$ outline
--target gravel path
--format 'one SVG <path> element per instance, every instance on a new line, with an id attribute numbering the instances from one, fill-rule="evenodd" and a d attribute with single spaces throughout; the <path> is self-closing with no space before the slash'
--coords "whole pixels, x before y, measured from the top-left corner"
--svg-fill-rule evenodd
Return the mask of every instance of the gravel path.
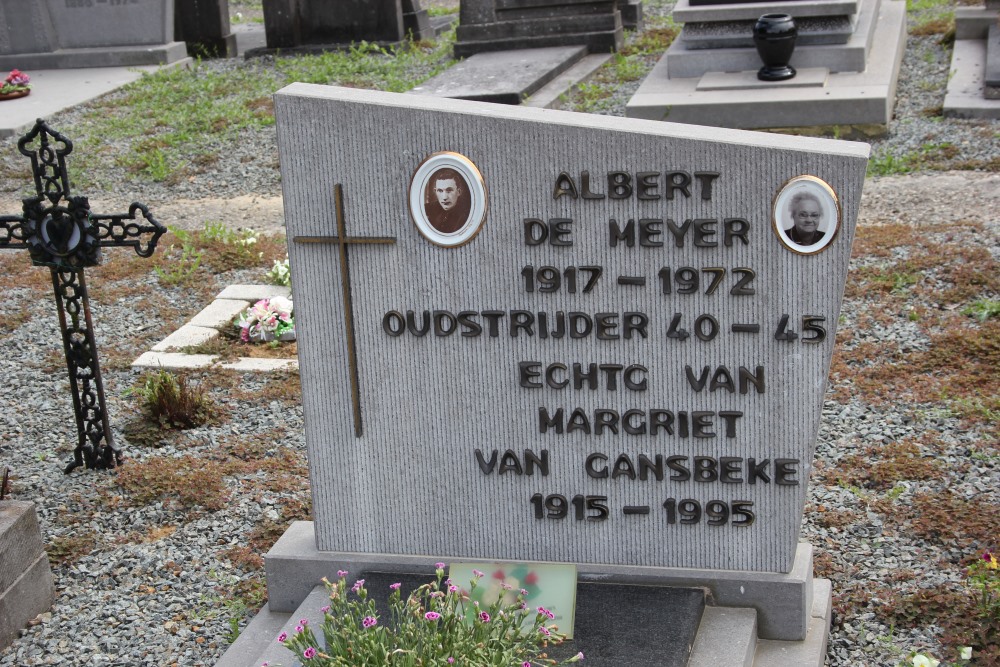
<path id="1" fill-rule="evenodd" d="M 210 666 L 226 650 L 229 635 L 248 621 L 245 604 L 259 601 L 260 572 L 238 547 L 261 543 L 309 506 L 301 473 L 304 451 L 301 407 L 294 392 L 298 379 L 210 373 L 195 376 L 226 417 L 216 424 L 167 435 L 155 446 L 131 445 L 125 435 L 138 408 L 129 393 L 139 377 L 127 363 L 197 311 L 228 283 L 262 281 L 263 269 L 201 273 L 197 286 L 163 286 L 153 271 L 121 268 L 145 261 L 124 255 L 91 279 L 96 326 L 113 426 L 133 468 L 165 457 L 224 472 L 225 509 L 211 509 L 184 498 L 186 479 L 153 500 L 140 502 L 120 484 L 115 472 L 61 474 L 76 439 L 47 274 L 16 253 L 0 253 L 0 319 L 21 324 L 14 335 L 0 337 L 0 373 L 11 390 L 0 396 L 0 461 L 14 470 L 14 498 L 35 502 L 49 551 L 66 559 L 53 567 L 58 592 L 55 606 L 0 655 L 0 666 Z M 913 160 L 914 174 L 868 179 L 859 223 L 863 229 L 898 223 L 931 230 L 928 235 L 986 249 L 1000 259 L 1000 175 L 994 172 L 928 171 L 928 166 L 1000 160 L 1000 122 L 943 120 L 922 113 L 942 103 L 949 53 L 931 38 L 910 38 L 897 97 L 896 119 L 888 136 L 874 143 L 875 155 L 930 156 L 931 162 Z M 892 405 L 876 405 L 850 393 L 850 382 L 835 381 L 825 407 L 816 467 L 830 472 L 869 445 L 934 437 L 922 451 L 939 463 L 940 478 L 904 482 L 895 500 L 903 513 L 925 492 L 946 489 L 993 512 L 1000 503 L 1000 478 L 995 429 L 969 423 L 939 405 L 902 396 Z M 898 586 L 934 587 L 961 579 L 956 548 L 930 542 L 893 522 L 883 505 L 885 493 L 857 492 L 825 475 L 813 480 L 802 537 L 815 545 L 824 576 L 833 576 L 835 589 L 859 595 L 858 588 L 876 588 L 904 569 L 912 575 Z M 220 158 L 211 173 L 174 186 L 143 182 L 139 191 L 109 168 L 107 187 L 91 194 L 96 206 L 138 199 L 148 202 L 161 220 L 180 228 L 201 229 L 206 219 L 271 231 L 282 227 L 280 189 L 273 129 L 253 133 L 219 149 Z M 945 657 L 940 628 L 917 621 L 894 629 L 872 604 L 840 599 L 828 655 L 828 665 L 881 667 L 898 664 L 913 649 Z M 890 345 L 894 351 L 927 349 L 931 335 L 906 315 L 913 312 L 950 313 L 932 288 L 894 296 L 891 317 L 872 323 L 872 313 L 886 308 L 870 294 L 849 294 L 844 303 L 843 347 L 847 352 L 864 343 Z M 0 141 L 0 213 L 15 213 L 23 182 L 13 141 Z M 898 256 L 856 256 L 851 272 L 892 267 Z M 74 109 L 51 120 L 56 127 L 71 127 L 81 112 Z M 613 113 L 620 113 L 631 87 L 622 84 Z M 260 66 L 210 60 L 204 68 Z M 655 17 L 670 7 L 651 3 L 646 14 Z M 939 156 L 941 143 L 957 147 L 950 157 Z"/>

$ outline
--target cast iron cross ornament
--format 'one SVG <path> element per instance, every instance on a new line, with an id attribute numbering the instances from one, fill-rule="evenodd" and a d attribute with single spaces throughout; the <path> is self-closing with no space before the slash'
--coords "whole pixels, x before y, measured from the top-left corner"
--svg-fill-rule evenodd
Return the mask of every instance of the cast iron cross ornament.
<path id="1" fill-rule="evenodd" d="M 71 196 L 65 158 L 72 150 L 72 143 L 39 119 L 31 131 L 17 142 L 19 151 L 31 160 L 36 196 L 23 199 L 23 216 L 0 216 L 0 248 L 27 248 L 33 265 L 50 267 L 73 396 L 78 438 L 74 458 L 65 469 L 66 474 L 83 464 L 88 468 L 112 468 L 122 462 L 121 452 L 114 445 L 104 394 L 84 273 L 85 268 L 101 264 L 101 247 L 132 247 L 140 257 L 151 257 L 158 240 L 167 229 L 152 217 L 144 204 L 132 203 L 127 214 L 100 215 L 91 213 L 87 197 Z M 141 213 L 142 221 L 137 220 L 136 213 Z"/>

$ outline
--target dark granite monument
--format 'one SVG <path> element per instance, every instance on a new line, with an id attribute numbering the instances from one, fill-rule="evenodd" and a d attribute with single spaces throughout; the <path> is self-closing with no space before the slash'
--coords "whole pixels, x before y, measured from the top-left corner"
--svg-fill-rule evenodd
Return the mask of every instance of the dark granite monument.
<path id="1" fill-rule="evenodd" d="M 234 58 L 237 54 L 236 36 L 231 31 L 228 0 L 175 0 L 175 39 L 185 42 L 190 56 Z"/>
<path id="2" fill-rule="evenodd" d="M 250 50 L 249 56 L 278 51 L 286 53 L 318 52 L 346 47 L 353 43 L 365 41 L 387 46 L 398 44 L 410 35 L 415 39 L 431 38 L 432 34 L 426 12 L 420 9 L 419 0 L 345 0 L 334 2 L 323 0 L 263 0 L 266 48 Z"/>
<path id="3" fill-rule="evenodd" d="M 625 6 L 630 16 L 641 18 L 640 3 L 606 0 L 463 0 L 460 7 L 460 22 L 456 34 L 455 57 L 467 57 L 477 53 L 556 46 L 585 45 L 591 53 L 617 51 L 623 44 L 623 18 L 619 6 Z"/>

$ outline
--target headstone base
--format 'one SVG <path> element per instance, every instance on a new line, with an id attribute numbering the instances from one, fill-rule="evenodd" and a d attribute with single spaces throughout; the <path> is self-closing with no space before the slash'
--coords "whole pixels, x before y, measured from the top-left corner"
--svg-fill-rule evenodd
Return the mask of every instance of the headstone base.
<path id="1" fill-rule="evenodd" d="M 576 564 L 580 583 L 618 584 L 652 586 L 696 587 L 709 589 L 715 605 L 753 608 L 757 610 L 759 636 L 766 639 L 801 640 L 806 638 L 812 601 L 812 546 L 802 543 L 798 547 L 791 573 L 778 573 L 582 564 Z M 339 569 L 357 572 L 365 571 L 404 572 L 433 576 L 435 557 L 317 551 L 313 522 L 295 522 L 264 557 L 270 610 L 281 612 L 293 612 L 323 577 L 334 579 Z"/>
<path id="2" fill-rule="evenodd" d="M 657 64 L 627 105 L 626 116 L 637 118 L 742 129 L 771 129 L 848 126 L 868 128 L 868 137 L 873 126 L 886 132 L 891 116 L 905 42 L 905 4 L 896 0 L 884 0 L 881 4 L 867 56 L 867 66 L 858 68 L 864 71 L 831 71 L 823 81 L 796 77 L 784 82 L 755 82 L 755 69 L 727 66 L 728 61 L 748 56 L 739 54 L 743 49 L 719 49 L 720 66 L 693 72 L 688 76 L 677 76 L 672 70 L 669 51 Z M 804 73 L 813 66 L 807 50 L 833 47 L 805 47 L 796 51 L 791 64 Z M 716 84 L 728 77 L 733 85 L 720 87 Z M 732 87 L 741 88 L 738 95 L 733 94 Z"/>
<path id="3" fill-rule="evenodd" d="M 627 664 L 634 667 L 715 667 L 719 665 L 750 667 L 823 667 L 832 611 L 830 582 L 811 577 L 811 546 L 800 543 L 793 572 L 788 575 L 757 573 L 579 565 L 575 639 L 548 653 L 559 660 L 584 651 L 587 664 L 598 666 Z M 401 581 L 408 590 L 433 578 L 433 558 L 321 553 L 316 550 L 311 522 L 295 522 L 265 557 L 270 600 L 225 654 L 215 667 L 256 667 L 266 661 L 288 664 L 292 657 L 274 638 L 284 629 L 290 633 L 300 618 L 309 618 L 314 625 L 321 621 L 320 607 L 327 603 L 325 587 L 316 584 L 324 576 L 334 581 L 337 569 L 347 569 L 351 577 L 366 578 L 366 586 L 375 597 L 391 582 Z M 803 620 L 801 640 L 764 639 L 763 635 L 778 616 L 791 617 L 793 610 Z"/>
<path id="4" fill-rule="evenodd" d="M 957 39 L 954 44 L 950 73 L 943 108 L 945 117 L 965 118 L 1000 119 L 1000 99 L 989 97 L 990 87 L 986 86 L 987 56 L 987 39 Z M 1000 91 L 994 87 L 995 95 Z"/>
<path id="5" fill-rule="evenodd" d="M 2 501 L 0 505 L 0 650 L 9 645 L 30 620 L 51 608 L 54 596 L 54 587 L 52 577 L 32 502 Z"/>
<path id="6" fill-rule="evenodd" d="M 7 55 L 0 55 L 0 70 L 7 70 L 16 67 L 25 71 L 57 69 L 73 69 L 99 67 L 128 67 L 172 64 L 187 58 L 187 49 L 184 42 L 175 41 L 166 44 L 151 46 L 128 46 L 60 49 L 52 52 L 26 53 Z"/>

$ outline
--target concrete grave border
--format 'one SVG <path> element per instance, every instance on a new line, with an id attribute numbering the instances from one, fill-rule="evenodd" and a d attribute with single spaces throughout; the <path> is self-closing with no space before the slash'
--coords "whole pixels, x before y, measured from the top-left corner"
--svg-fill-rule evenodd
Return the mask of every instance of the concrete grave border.
<path id="1" fill-rule="evenodd" d="M 269 285 L 231 285 L 218 294 L 212 302 L 185 324 L 132 362 L 132 368 L 177 370 L 213 367 L 246 372 L 261 372 L 290 371 L 298 369 L 298 359 L 271 359 L 243 357 L 231 362 L 219 362 L 216 356 L 205 354 L 188 354 L 177 350 L 206 342 L 219 336 L 223 327 L 228 328 L 237 315 L 258 300 L 278 296 L 291 297 L 291 291 L 288 287 Z"/>

